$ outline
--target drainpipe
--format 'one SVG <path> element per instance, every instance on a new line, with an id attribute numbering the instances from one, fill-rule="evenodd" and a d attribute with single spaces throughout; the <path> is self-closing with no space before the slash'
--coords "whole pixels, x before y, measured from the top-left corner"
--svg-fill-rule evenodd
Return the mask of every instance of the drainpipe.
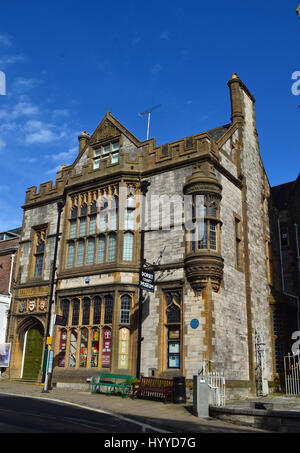
<path id="1" fill-rule="evenodd" d="M 298 224 L 294 224 L 295 229 L 296 245 L 297 253 L 298 269 L 298 273 L 300 270 L 300 261 L 299 246 L 298 229 L 299 228 Z"/>
<path id="2" fill-rule="evenodd" d="M 281 231 L 280 227 L 279 216 L 278 217 L 278 227 L 279 243 L 280 257 L 280 261 L 282 288 L 282 294 L 292 298 L 296 299 L 297 303 L 297 330 L 300 331 L 300 318 L 299 320 L 300 314 L 299 297 L 296 296 L 285 291 L 284 276 L 282 258 L 281 237 Z M 298 236 L 296 233 L 297 251 L 297 259 L 299 260 L 298 240 Z"/>

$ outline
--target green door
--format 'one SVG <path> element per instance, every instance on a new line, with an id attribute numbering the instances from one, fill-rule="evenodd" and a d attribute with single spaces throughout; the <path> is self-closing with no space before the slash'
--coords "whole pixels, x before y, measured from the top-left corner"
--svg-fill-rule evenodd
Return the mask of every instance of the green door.
<path id="1" fill-rule="evenodd" d="M 41 365 L 43 346 L 43 336 L 42 327 L 35 326 L 28 330 L 27 334 L 25 354 L 24 361 L 23 374 L 22 378 L 30 380 L 37 380 Z"/>

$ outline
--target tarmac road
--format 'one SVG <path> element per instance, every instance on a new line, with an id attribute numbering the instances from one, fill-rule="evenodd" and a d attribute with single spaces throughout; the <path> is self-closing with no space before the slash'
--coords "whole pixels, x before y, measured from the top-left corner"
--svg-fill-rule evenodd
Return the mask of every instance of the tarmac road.
<path id="1" fill-rule="evenodd" d="M 19 396 L 0 395 L 0 433 L 139 433 L 144 432 L 143 427 L 132 422 L 126 421 L 109 414 L 96 412 L 72 406 L 31 398 Z M 155 432 L 155 429 L 151 430 L 148 427 L 147 432 Z"/>

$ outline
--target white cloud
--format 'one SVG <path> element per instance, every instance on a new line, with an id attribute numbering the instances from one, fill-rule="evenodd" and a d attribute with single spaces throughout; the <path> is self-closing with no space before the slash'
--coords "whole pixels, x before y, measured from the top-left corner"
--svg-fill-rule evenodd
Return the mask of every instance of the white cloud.
<path id="1" fill-rule="evenodd" d="M 70 147 L 68 151 L 61 152 L 57 154 L 53 154 L 45 156 L 55 161 L 61 161 L 73 159 L 75 158 L 77 153 L 78 153 L 78 147 L 76 146 L 75 148 L 75 146 L 71 148 Z"/>
<path id="2" fill-rule="evenodd" d="M 37 79 L 33 78 L 17 77 L 14 81 L 13 86 L 13 90 L 19 93 L 25 92 L 30 90 L 34 88 L 39 85 L 40 85 L 41 81 Z"/>
<path id="3" fill-rule="evenodd" d="M 0 138 L 0 152 L 4 147 L 5 149 L 6 144 L 5 141 Z"/>
<path id="4" fill-rule="evenodd" d="M 20 102 L 15 105 L 13 109 L 11 114 L 12 118 L 17 118 L 21 116 L 33 116 L 38 114 L 39 112 L 39 108 L 35 105 L 29 102 L 24 101 L 26 102 Z"/>
<path id="5" fill-rule="evenodd" d="M 50 174 L 57 173 L 59 170 L 60 172 L 61 167 L 60 165 L 55 167 L 51 169 L 49 169 L 46 173 L 46 174 Z"/>
<path id="6" fill-rule="evenodd" d="M 37 120 L 28 120 L 25 126 L 26 135 L 25 136 L 25 144 L 47 144 L 60 139 L 66 137 L 66 134 L 64 130 L 60 130 L 56 125 L 45 123 L 41 121 Z"/>
<path id="7" fill-rule="evenodd" d="M 3 34 L 1 34 L 0 37 L 0 45 L 7 47 L 11 47 L 12 45 L 12 38 L 10 36 Z"/>
<path id="8" fill-rule="evenodd" d="M 25 57 L 22 55 L 13 55 L 11 56 L 4 56 L 1 58 L 0 59 L 0 65 L 1 69 L 5 69 L 8 66 L 16 63 L 20 63 L 25 61 Z"/>

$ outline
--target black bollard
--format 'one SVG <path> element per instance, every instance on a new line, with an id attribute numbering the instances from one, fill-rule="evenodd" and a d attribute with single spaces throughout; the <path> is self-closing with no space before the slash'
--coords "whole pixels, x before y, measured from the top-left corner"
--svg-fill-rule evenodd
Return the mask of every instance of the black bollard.
<path id="1" fill-rule="evenodd" d="M 186 392 L 185 377 L 183 376 L 177 376 L 173 378 L 173 396 L 174 394 L 173 402 L 176 404 L 185 404 L 186 402 Z"/>

